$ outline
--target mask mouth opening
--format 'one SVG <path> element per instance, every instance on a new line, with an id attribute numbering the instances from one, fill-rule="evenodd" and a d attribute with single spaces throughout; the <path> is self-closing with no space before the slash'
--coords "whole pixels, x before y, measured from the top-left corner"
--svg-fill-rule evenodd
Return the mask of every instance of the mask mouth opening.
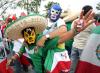
<path id="1" fill-rule="evenodd" d="M 28 38 L 28 39 L 24 41 L 28 44 L 34 44 L 36 40 L 35 38 L 30 38 L 32 39 Z"/>
<path id="2" fill-rule="evenodd" d="M 51 15 L 51 19 L 56 19 L 56 16 L 55 15 Z"/>
<path id="3" fill-rule="evenodd" d="M 32 43 L 30 42 L 34 42 L 33 38 L 29 38 L 29 42 Z"/>

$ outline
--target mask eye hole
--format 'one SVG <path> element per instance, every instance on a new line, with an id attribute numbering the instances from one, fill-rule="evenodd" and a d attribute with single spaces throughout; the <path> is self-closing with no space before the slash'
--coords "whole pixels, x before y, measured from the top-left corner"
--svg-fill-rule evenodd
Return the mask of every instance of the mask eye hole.
<path id="1" fill-rule="evenodd" d="M 30 36 L 34 36 L 36 34 L 32 33 L 31 34 Z"/>
<path id="2" fill-rule="evenodd" d="M 56 12 L 56 14 L 59 14 L 59 12 Z"/>
<path id="3" fill-rule="evenodd" d="M 52 12 L 53 13 L 54 13 L 53 9 Z"/>
<path id="4" fill-rule="evenodd" d="M 33 32 L 32 30 L 31 35 L 34 36 L 35 34 L 34 30 Z"/>
<path id="5" fill-rule="evenodd" d="M 25 37 L 28 37 L 28 34 L 25 34 Z"/>
<path id="6" fill-rule="evenodd" d="M 24 37 L 28 37 L 29 36 L 28 33 L 24 32 Z"/>

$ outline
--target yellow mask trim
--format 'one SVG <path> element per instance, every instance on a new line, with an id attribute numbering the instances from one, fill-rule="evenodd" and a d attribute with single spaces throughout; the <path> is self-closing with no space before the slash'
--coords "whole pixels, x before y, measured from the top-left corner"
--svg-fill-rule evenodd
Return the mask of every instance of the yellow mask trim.
<path id="1" fill-rule="evenodd" d="M 29 44 L 35 43 L 36 35 L 33 29 L 32 32 L 29 34 L 28 32 L 24 31 L 24 37 L 25 41 Z"/>

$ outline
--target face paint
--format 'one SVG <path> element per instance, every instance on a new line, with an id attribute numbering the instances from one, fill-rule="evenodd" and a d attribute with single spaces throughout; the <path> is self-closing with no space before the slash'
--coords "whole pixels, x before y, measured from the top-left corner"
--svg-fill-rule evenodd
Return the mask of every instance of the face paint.
<path id="1" fill-rule="evenodd" d="M 35 43 L 36 35 L 34 29 L 28 28 L 28 30 L 27 28 L 25 32 L 24 30 L 24 37 L 25 41 L 29 44 Z"/>
<path id="2" fill-rule="evenodd" d="M 53 20 L 56 20 L 60 13 L 60 11 L 59 10 L 51 9 L 51 14 L 50 18 Z"/>

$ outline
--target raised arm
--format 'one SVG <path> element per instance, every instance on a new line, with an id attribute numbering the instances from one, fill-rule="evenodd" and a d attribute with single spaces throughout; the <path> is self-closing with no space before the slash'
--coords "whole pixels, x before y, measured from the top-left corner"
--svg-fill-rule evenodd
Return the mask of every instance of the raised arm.
<path id="1" fill-rule="evenodd" d="M 67 32 L 66 26 L 64 25 L 60 26 L 59 28 L 48 34 L 50 36 L 44 35 L 37 43 L 38 46 L 44 46 L 44 44 L 47 39 L 48 36 L 50 39 L 51 39 L 57 36 L 59 36 L 59 37 L 66 32 Z"/>
<path id="2" fill-rule="evenodd" d="M 18 54 L 14 54 L 11 58 L 7 60 L 7 64 L 6 65 L 7 67 L 14 61 L 19 58 L 22 54 L 21 52 L 18 52 Z"/>
<path id="3" fill-rule="evenodd" d="M 12 56 L 12 57 L 7 60 L 7 66 L 8 66 L 14 61 L 19 58 L 20 58 L 20 57 L 25 51 L 25 46 L 22 46 L 25 44 L 23 44 L 19 51 L 20 52 L 18 52 Z"/>
<path id="4" fill-rule="evenodd" d="M 94 13 L 91 9 L 84 17 L 83 14 L 84 11 L 81 12 L 80 15 L 79 19 L 78 19 L 73 22 L 74 26 L 74 28 L 73 28 L 69 31 L 65 33 L 62 35 L 61 36 L 59 42 L 60 43 L 66 42 L 65 41 L 70 39 L 76 35 L 80 32 L 84 30 L 85 29 L 95 21 L 93 18 L 94 17 Z M 81 25 L 83 26 L 80 26 Z"/>

